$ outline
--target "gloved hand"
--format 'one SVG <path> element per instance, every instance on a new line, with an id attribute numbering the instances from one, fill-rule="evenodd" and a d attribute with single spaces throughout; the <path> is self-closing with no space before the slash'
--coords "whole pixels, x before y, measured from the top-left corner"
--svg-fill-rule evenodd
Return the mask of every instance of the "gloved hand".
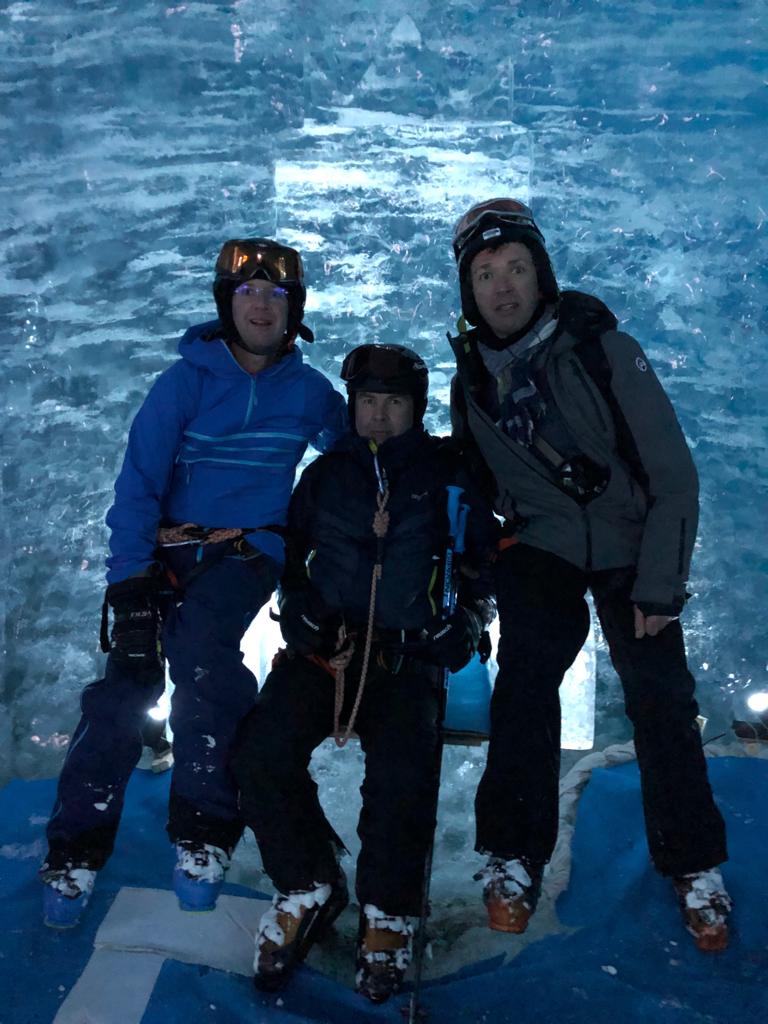
<path id="1" fill-rule="evenodd" d="M 328 655 L 334 651 L 338 630 L 341 620 L 339 615 L 329 611 L 322 599 L 315 591 L 309 588 L 282 591 L 279 601 L 281 633 L 288 647 L 300 655 L 319 654 Z"/>
<path id="2" fill-rule="evenodd" d="M 426 628 L 427 635 L 425 639 L 423 659 L 445 668 L 452 672 L 457 672 L 468 663 L 477 649 L 483 628 L 480 616 L 465 607 L 459 605 L 447 620 L 437 619 Z"/>
<path id="3" fill-rule="evenodd" d="M 161 583 L 157 576 L 138 576 L 107 586 L 102 624 L 102 648 L 123 665 L 143 669 L 162 666 L 163 662 L 160 644 L 160 635 L 162 624 L 159 607 Z M 113 625 L 110 638 L 106 638 L 106 616 L 107 604 L 113 609 Z"/>

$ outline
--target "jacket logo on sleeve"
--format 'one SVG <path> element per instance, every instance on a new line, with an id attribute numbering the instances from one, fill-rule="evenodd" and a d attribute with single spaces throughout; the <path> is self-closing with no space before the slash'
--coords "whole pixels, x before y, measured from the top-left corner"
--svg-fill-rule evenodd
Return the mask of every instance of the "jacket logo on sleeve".
<path id="1" fill-rule="evenodd" d="M 416 501 L 420 501 L 430 493 L 426 491 L 420 494 L 411 493 L 411 498 Z"/>
<path id="2" fill-rule="evenodd" d="M 635 364 L 638 370 L 642 372 L 646 372 L 648 368 L 648 364 L 642 357 L 638 356 L 635 360 Z"/>

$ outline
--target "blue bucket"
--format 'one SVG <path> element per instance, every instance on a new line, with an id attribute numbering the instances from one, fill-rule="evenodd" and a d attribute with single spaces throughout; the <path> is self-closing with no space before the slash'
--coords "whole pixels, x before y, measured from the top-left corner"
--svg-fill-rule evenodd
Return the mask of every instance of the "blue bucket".
<path id="1" fill-rule="evenodd" d="M 482 664 L 477 653 L 466 666 L 458 672 L 450 675 L 448 682 L 448 693 L 444 727 L 447 741 L 461 742 L 460 737 L 466 737 L 466 742 L 478 742 L 489 737 L 490 729 L 490 703 L 492 688 L 488 664 Z"/>

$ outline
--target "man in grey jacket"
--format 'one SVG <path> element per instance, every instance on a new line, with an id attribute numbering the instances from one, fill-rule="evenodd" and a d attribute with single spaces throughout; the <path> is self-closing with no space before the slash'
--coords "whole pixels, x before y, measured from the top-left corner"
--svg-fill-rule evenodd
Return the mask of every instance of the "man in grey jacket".
<path id="1" fill-rule="evenodd" d="M 524 932 L 538 900 L 544 866 L 550 857 L 557 837 L 560 727 L 559 684 L 586 639 L 590 625 L 585 593 L 590 589 L 613 662 L 623 684 L 627 714 L 633 723 L 649 848 L 655 868 L 672 879 L 686 925 L 702 951 L 725 949 L 730 902 L 717 866 L 727 858 L 723 820 L 712 799 L 696 716 L 695 683 L 688 669 L 679 619 L 698 520 L 698 479 L 691 455 L 671 404 L 637 341 L 617 329 L 617 320 L 599 299 L 578 292 L 560 291 L 541 234 L 527 205 L 506 197 L 477 204 L 455 225 L 453 245 L 459 273 L 463 314 L 453 344 L 458 371 L 451 388 L 453 434 L 462 440 L 505 523 L 496 572 L 500 628 L 499 671 L 492 703 L 488 762 L 476 797 L 477 851 L 488 855 L 484 893 L 491 929 Z"/>

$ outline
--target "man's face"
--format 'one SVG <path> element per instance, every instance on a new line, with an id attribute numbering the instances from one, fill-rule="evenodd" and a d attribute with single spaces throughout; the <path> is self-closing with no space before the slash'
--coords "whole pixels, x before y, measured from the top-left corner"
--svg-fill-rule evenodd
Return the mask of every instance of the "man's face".
<path id="1" fill-rule="evenodd" d="M 414 402 L 412 395 L 361 391 L 355 393 L 355 422 L 357 433 L 362 437 L 374 440 L 378 446 L 390 438 L 401 435 L 414 424 Z"/>
<path id="2" fill-rule="evenodd" d="M 523 243 L 511 242 L 494 249 L 481 250 L 474 258 L 470 268 L 471 283 L 475 300 L 479 311 L 496 336 L 502 339 L 523 328 L 531 318 L 541 298 L 536 271 L 530 251 Z"/>
<path id="3" fill-rule="evenodd" d="M 232 314 L 236 328 L 245 348 L 255 355 L 271 356 L 277 352 L 283 343 L 287 325 L 289 310 L 287 294 L 285 290 L 265 280 L 251 280 L 237 287 L 232 299 Z"/>

